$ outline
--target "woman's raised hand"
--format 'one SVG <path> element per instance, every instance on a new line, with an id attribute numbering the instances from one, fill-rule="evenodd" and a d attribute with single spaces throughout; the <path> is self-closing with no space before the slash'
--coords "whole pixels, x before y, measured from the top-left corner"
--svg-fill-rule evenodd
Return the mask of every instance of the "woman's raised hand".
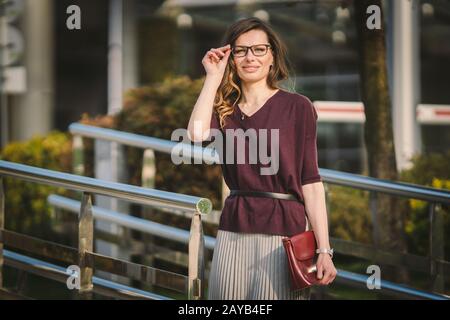
<path id="1" fill-rule="evenodd" d="M 217 77 L 221 80 L 225 71 L 231 51 L 231 47 L 229 44 L 225 46 L 218 48 L 212 48 L 207 52 L 202 60 L 202 63 L 205 69 L 207 76 L 212 76 Z"/>

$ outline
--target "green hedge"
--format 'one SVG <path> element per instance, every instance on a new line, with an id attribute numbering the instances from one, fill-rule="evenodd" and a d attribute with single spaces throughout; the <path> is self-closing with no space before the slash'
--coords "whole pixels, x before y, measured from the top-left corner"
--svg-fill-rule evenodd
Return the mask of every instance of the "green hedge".
<path id="1" fill-rule="evenodd" d="M 53 193 L 57 193 L 63 195 L 68 193 L 63 189 L 42 184 L 27 182 L 14 178 L 5 178 L 5 191 L 6 195 L 5 208 L 5 227 L 7 229 L 28 234 L 43 238 L 51 238 L 52 232 L 52 224 L 55 217 L 51 208 L 47 203 L 47 196 Z M 28 141 L 22 142 L 14 142 L 7 145 L 2 151 L 0 155 L 3 160 L 29 165 L 52 170 L 66 172 L 71 172 L 71 141 L 68 134 L 55 131 L 45 136 L 36 136 Z"/>
<path id="2" fill-rule="evenodd" d="M 330 235 L 344 240 L 355 241 L 368 244 L 372 244 L 372 225 L 369 207 L 369 194 L 367 191 L 335 185 L 327 185 L 328 212 Z"/>
<path id="3" fill-rule="evenodd" d="M 412 160 L 413 166 L 409 169 L 402 171 L 400 177 L 402 181 L 440 189 L 450 190 L 450 150 L 444 153 L 432 153 L 420 155 L 416 155 Z M 412 199 L 409 201 L 410 209 L 409 214 L 406 218 L 405 230 L 407 237 L 410 250 L 418 251 L 418 254 L 425 255 L 429 255 L 429 229 L 430 231 L 429 219 L 428 202 Z M 439 209 L 444 218 L 444 232 L 445 256 L 446 260 L 450 260 L 450 206 L 444 205 Z"/>

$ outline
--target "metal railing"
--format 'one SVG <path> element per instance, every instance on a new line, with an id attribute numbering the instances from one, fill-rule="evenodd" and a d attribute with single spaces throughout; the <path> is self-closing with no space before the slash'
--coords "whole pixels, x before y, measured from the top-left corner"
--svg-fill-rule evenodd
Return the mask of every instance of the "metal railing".
<path id="1" fill-rule="evenodd" d="M 376 194 L 381 193 L 392 196 L 421 200 L 429 202 L 429 216 L 430 228 L 429 233 L 430 245 L 429 256 L 425 257 L 411 254 L 398 252 L 394 253 L 381 249 L 377 246 L 353 242 L 331 237 L 331 241 L 339 254 L 378 261 L 394 266 L 405 266 L 412 270 L 430 274 L 433 283 L 432 287 L 436 291 L 443 291 L 446 276 L 450 270 L 450 263 L 444 258 L 444 219 L 441 206 L 450 204 L 450 192 L 406 183 L 396 182 L 320 168 L 320 174 L 326 184 L 344 186 L 364 190 L 370 192 L 370 210 L 374 221 L 376 221 L 377 209 Z M 153 151 L 170 154 L 177 142 L 91 126 L 77 123 L 72 123 L 69 128 L 74 137 L 76 148 L 73 153 L 78 155 L 74 168 L 82 168 L 82 137 L 105 140 L 145 149 L 143 165 L 143 181 L 146 172 L 156 173 Z M 198 146 L 187 145 L 183 150 L 185 157 L 199 160 L 203 159 L 208 163 L 216 163 L 219 157 L 214 149 L 202 148 Z M 222 178 L 222 204 L 229 193 L 228 188 Z M 218 224 L 217 213 L 214 219 L 207 221 Z M 147 161 L 150 154 L 151 161 Z"/>
<path id="2" fill-rule="evenodd" d="M 93 206 L 92 211 L 95 219 L 116 223 L 122 226 L 160 237 L 169 240 L 179 242 L 184 244 L 188 242 L 189 232 L 185 230 L 130 216 L 124 213 L 116 212 L 111 210 Z M 448 300 L 450 297 L 444 295 L 431 293 L 406 286 L 393 283 L 381 279 L 380 284 L 381 289 L 380 291 L 388 295 L 403 298 L 431 299 L 436 300 Z M 359 288 L 366 288 L 367 284 L 367 276 L 339 269 L 338 271 L 337 282 Z M 63 209 L 69 212 L 76 214 L 80 208 L 80 203 L 81 202 L 57 195 L 50 195 L 48 198 L 48 203 L 57 208 Z M 216 240 L 214 237 L 204 236 L 206 249 L 213 250 L 215 246 Z"/>
<path id="3" fill-rule="evenodd" d="M 330 238 L 337 251 L 346 254 L 357 257 L 378 261 L 395 266 L 405 266 L 411 270 L 418 271 L 430 274 L 433 281 L 432 287 L 437 291 L 444 291 L 445 274 L 450 274 L 450 263 L 444 259 L 444 213 L 442 209 L 442 205 L 450 205 L 450 192 L 446 190 L 427 187 L 406 183 L 374 178 L 355 174 L 338 172 L 333 170 L 325 169 L 320 169 L 320 173 L 326 183 L 338 185 L 364 190 L 370 192 L 370 209 L 372 213 L 373 220 L 376 220 L 377 209 L 376 194 L 382 193 L 387 195 L 420 200 L 428 202 L 429 221 L 430 225 L 429 230 L 429 244 L 430 252 L 428 257 L 424 257 L 416 255 L 398 252 L 394 253 L 382 250 L 376 246 L 356 243 L 335 238 Z"/>
<path id="4" fill-rule="evenodd" d="M 18 249 L 79 266 L 80 272 L 78 276 L 80 283 L 79 291 L 84 297 L 89 297 L 93 290 L 93 268 L 120 275 L 140 280 L 144 277 L 147 282 L 158 286 L 188 293 L 189 299 L 201 299 L 204 295 L 204 238 L 201 220 L 201 214 L 207 214 L 211 212 L 212 204 L 209 199 L 180 194 L 119 183 L 111 182 L 14 163 L 0 160 L 0 288 L 2 286 L 3 244 Z M 92 194 L 96 194 L 113 197 L 158 208 L 165 208 L 171 210 L 181 210 L 192 213 L 192 219 L 189 240 L 189 256 L 188 277 L 178 274 L 98 254 L 93 252 L 93 227 Z M 5 209 L 5 193 L 3 187 L 4 176 L 37 183 L 55 186 L 82 192 L 82 198 L 79 213 L 78 249 L 65 246 L 9 231 L 4 229 Z"/>
<path id="5" fill-rule="evenodd" d="M 332 238 L 330 240 L 338 253 L 350 256 L 378 261 L 395 266 L 407 266 L 408 269 L 428 273 L 434 278 L 436 282 L 441 282 L 449 272 L 450 264 L 442 257 L 443 235 L 442 211 L 436 210 L 441 204 L 450 204 L 450 192 L 431 188 L 379 179 L 325 169 L 320 169 L 320 173 L 325 183 L 340 185 L 369 191 L 372 194 L 383 193 L 395 196 L 418 199 L 430 202 L 430 255 L 425 257 L 409 254 L 388 252 L 374 246 Z M 117 131 L 78 124 L 71 124 L 70 129 L 74 135 L 74 144 L 76 148 L 80 146 L 81 136 L 112 141 L 144 148 L 148 151 L 156 150 L 161 152 L 170 153 L 176 142 Z M 137 227 L 138 230 L 162 236 L 171 234 L 173 240 L 186 241 L 186 231 L 162 225 L 149 221 L 132 220 L 138 218 L 127 216 L 114 216 L 114 212 L 99 208 L 97 213 L 92 214 L 130 228 Z M 404 296 L 439 299 L 448 297 L 444 295 L 429 293 L 390 283 L 384 281 L 382 286 L 392 293 Z M 355 275 L 344 270 L 340 270 L 337 280 L 356 286 L 364 285 L 362 275 Z M 202 147 L 186 148 L 192 153 L 185 156 L 203 158 L 210 156 L 209 161 L 213 162 L 218 159 L 213 150 L 206 152 Z M 174 207 L 165 207 L 163 203 L 153 203 L 157 208 L 173 212 L 183 212 L 184 208 Z M 65 206 L 63 199 L 52 197 L 48 199 L 56 206 Z M 216 239 L 205 237 L 207 248 L 211 249 Z M 135 279 L 142 279 L 142 277 L 133 276 L 133 272 L 123 273 Z M 82 165 L 78 151 L 78 168 Z M 70 207 L 81 206 L 72 202 Z M 90 206 L 91 210 L 97 210 L 97 208 Z M 370 206 L 371 211 L 377 208 Z M 141 222 L 143 227 L 138 227 Z"/>
<path id="6" fill-rule="evenodd" d="M 92 206 L 92 210 L 94 219 L 97 219 L 118 224 L 118 225 L 159 237 L 185 244 L 189 243 L 190 232 L 185 230 L 159 223 L 136 217 L 127 214 L 96 206 Z M 47 202 L 54 207 L 65 210 L 72 213 L 78 213 L 80 209 L 80 202 L 69 198 L 57 195 L 51 195 L 47 197 Z M 205 247 L 207 249 L 213 250 L 215 245 L 215 238 L 210 236 L 204 235 Z"/>
<path id="7" fill-rule="evenodd" d="M 66 268 L 47 262 L 21 254 L 7 250 L 3 250 L 3 255 L 5 259 L 5 265 L 49 279 L 63 283 L 67 283 L 68 274 Z M 94 276 L 93 275 L 92 280 L 95 292 L 104 296 L 120 299 L 137 299 L 160 300 L 172 300 L 170 298 L 150 292 L 138 289 L 111 281 Z M 6 298 L 9 299 L 13 296 L 19 295 L 18 299 L 28 299 L 30 297 L 22 296 L 15 292 L 4 288 L 0 288 L 3 292 Z"/>

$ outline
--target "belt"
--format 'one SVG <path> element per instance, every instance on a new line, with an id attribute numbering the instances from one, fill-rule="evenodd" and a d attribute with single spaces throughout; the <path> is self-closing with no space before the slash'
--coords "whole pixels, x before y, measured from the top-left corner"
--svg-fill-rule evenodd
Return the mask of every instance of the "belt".
<path id="1" fill-rule="evenodd" d="M 257 197 L 264 197 L 277 199 L 286 200 L 298 201 L 304 205 L 304 201 L 302 199 L 298 199 L 295 195 L 291 194 L 280 193 L 261 191 L 238 190 L 237 190 L 230 190 L 230 195 L 254 196 Z"/>

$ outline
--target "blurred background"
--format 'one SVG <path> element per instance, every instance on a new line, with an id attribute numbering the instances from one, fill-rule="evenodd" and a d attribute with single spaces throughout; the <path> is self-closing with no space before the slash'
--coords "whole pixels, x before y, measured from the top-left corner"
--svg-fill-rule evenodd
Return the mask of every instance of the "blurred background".
<path id="1" fill-rule="evenodd" d="M 318 109 L 318 151 L 320 168 L 369 176 L 368 154 L 364 137 L 365 113 L 361 95 L 360 65 L 354 1 L 164 0 L 1 0 L 1 70 L 0 149 L 2 159 L 44 168 L 208 198 L 212 201 L 215 215 L 204 221 L 204 234 L 214 237 L 226 187 L 222 184 L 220 166 L 192 165 L 173 166 L 167 155 L 154 155 L 156 172 L 147 186 L 143 178 L 144 150 L 83 138 L 82 158 L 76 158 L 73 132 L 69 132 L 69 125 L 79 123 L 166 139 L 174 129 L 186 127 L 205 75 L 201 60 L 207 50 L 223 45 L 221 39 L 227 27 L 237 19 L 254 16 L 270 23 L 287 45 L 293 72 L 285 87 L 308 96 Z M 400 181 L 447 190 L 450 186 L 450 1 L 436 0 L 382 1 L 386 60 L 396 164 Z M 5 228 L 77 247 L 77 217 L 48 202 L 48 196 L 54 193 L 77 199 L 81 195 L 52 188 L 14 182 L 8 178 L 5 182 Z M 103 254 L 186 274 L 186 247 L 162 238 L 133 231 L 118 224 L 96 221 L 95 250 Z M 330 234 L 333 238 L 377 246 L 370 192 L 329 184 L 328 195 Z M 426 201 L 409 199 L 404 217 L 405 253 L 430 257 L 432 221 Z M 48 284 L 48 280 L 5 266 L 4 287 L 16 288 L 16 292 L 36 298 L 74 298 L 63 284 Z M 95 205 L 185 229 L 189 228 L 191 216 L 169 215 L 105 197 L 95 197 Z M 334 287 L 315 291 L 315 298 L 392 298 L 386 294 L 337 283 Z M 427 267 L 419 270 L 412 270 L 404 284 L 429 292 L 449 294 L 448 273 L 438 288 Z M 337 268 L 364 274 L 371 258 L 337 254 Z M 442 234 L 439 260 L 448 260 L 448 204 L 439 207 L 444 213 L 440 221 Z M 111 280 L 143 289 L 149 288 L 140 282 L 102 272 L 95 274 Z M 74 14 L 79 16 L 80 29 L 69 29 Z M 53 289 L 42 293 L 42 286 L 49 286 Z M 206 254 L 207 260 L 212 257 L 210 249 Z"/>

